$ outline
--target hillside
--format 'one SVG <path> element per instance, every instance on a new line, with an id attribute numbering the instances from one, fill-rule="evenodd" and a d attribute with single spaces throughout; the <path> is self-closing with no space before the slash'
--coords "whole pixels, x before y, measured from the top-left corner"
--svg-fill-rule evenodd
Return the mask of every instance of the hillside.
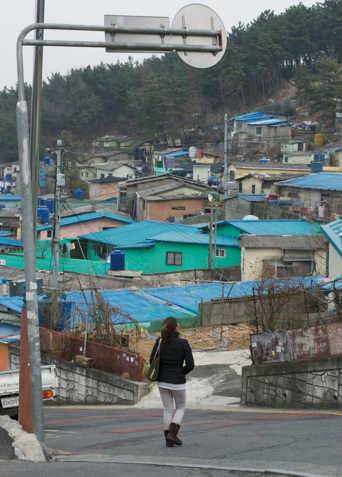
<path id="1" fill-rule="evenodd" d="M 295 113 L 291 100 L 297 98 L 301 106 L 309 102 L 312 111 L 322 111 L 331 117 L 338 108 L 330 98 L 339 98 L 340 76 L 339 66 L 342 60 L 342 3 L 338 0 L 327 0 L 309 8 L 301 4 L 291 7 L 278 16 L 267 10 L 249 24 L 236 26 L 228 34 L 228 47 L 223 59 L 214 67 L 207 70 L 195 70 L 184 64 L 176 54 L 167 54 L 160 58 L 154 57 L 139 64 L 131 60 L 127 63 L 105 64 L 72 71 L 64 76 L 56 72 L 43 84 L 42 99 L 41 148 L 50 147 L 62 130 L 71 132 L 74 138 L 88 145 L 93 138 L 108 134 L 137 134 L 142 140 L 155 139 L 156 134 L 171 133 L 183 133 L 187 130 L 203 131 L 203 126 L 214 123 L 222 124 L 224 111 L 229 114 L 251 112 L 255 107 L 278 108 Z M 5 89 L 0 94 L 0 161 L 5 162 L 17 159 L 15 104 L 17 99 L 16 89 Z M 329 85 L 329 104 L 324 104 L 324 95 L 315 94 L 321 89 L 323 74 L 327 75 L 335 67 L 334 85 Z M 318 80 L 319 64 L 326 58 L 325 70 Z M 216 141 L 218 130 L 212 132 L 206 139 Z M 30 100 L 30 87 L 27 85 L 27 96 Z M 235 93 L 228 98 L 227 94 L 235 89 Z"/>

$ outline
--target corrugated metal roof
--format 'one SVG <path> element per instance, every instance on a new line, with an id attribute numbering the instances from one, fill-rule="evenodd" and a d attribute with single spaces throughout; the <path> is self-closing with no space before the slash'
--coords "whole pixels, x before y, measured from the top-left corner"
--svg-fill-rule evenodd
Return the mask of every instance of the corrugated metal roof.
<path id="1" fill-rule="evenodd" d="M 16 240 L 12 239 L 8 239 L 1 237 L 0 238 L 0 245 L 14 247 L 23 247 L 23 242 Z"/>
<path id="2" fill-rule="evenodd" d="M 169 242 L 187 244 L 209 245 L 209 235 L 205 234 L 184 233 L 172 232 L 168 232 L 151 237 L 150 240 L 165 242 Z M 221 235 L 217 235 L 217 245 L 221 246 L 230 247 L 239 247 L 239 243 L 237 239 L 232 237 L 229 237 Z"/>
<path id="3" fill-rule="evenodd" d="M 275 185 L 284 186 L 289 186 L 293 187 L 313 189 L 326 190 L 333 190 L 342 191 L 342 173 L 333 173 L 322 172 L 310 175 L 285 181 L 275 183 Z"/>
<path id="4" fill-rule="evenodd" d="M 341 236 L 342 232 L 342 220 L 341 218 L 339 219 L 326 225 L 322 225 L 321 228 L 324 235 L 339 254 L 340 255 L 342 256 Z"/>
<path id="5" fill-rule="evenodd" d="M 174 224 L 146 220 L 129 225 L 125 227 L 121 227 L 114 229 L 110 229 L 100 232 L 92 233 L 79 236 L 81 238 L 87 240 L 112 245 L 116 248 L 134 248 L 135 245 L 140 248 L 147 244 L 150 246 L 153 242 L 148 238 L 160 234 L 170 232 L 175 232 L 179 234 L 190 232 L 195 234 L 198 233 L 199 228 L 188 225 Z"/>
<path id="6" fill-rule="evenodd" d="M 241 220 L 237 221 L 227 221 L 225 222 L 239 229 L 243 232 L 256 235 L 283 235 L 287 236 L 296 235 L 317 235 L 320 231 L 320 224 L 313 224 L 309 223 L 304 220 Z"/>
<path id="7" fill-rule="evenodd" d="M 0 201 L 10 201 L 8 200 L 16 201 L 21 200 L 21 195 L 4 194 L 0 194 Z"/>
<path id="8" fill-rule="evenodd" d="M 238 197 L 244 200 L 251 202 L 266 202 L 267 200 L 267 195 L 265 194 L 237 194 L 234 196 L 229 197 L 225 200 L 229 200 Z"/>
<path id="9" fill-rule="evenodd" d="M 66 217 L 61 218 L 61 222 L 60 227 L 94 220 L 102 218 L 106 218 L 122 222 L 129 224 L 133 224 L 134 220 L 107 212 L 101 211 L 96 211 L 98 212 L 93 212 L 85 214 L 78 215 L 74 215 Z M 52 228 L 52 225 L 47 225 L 45 226 L 41 226 L 36 229 L 39 231 L 47 230 Z"/>
<path id="10" fill-rule="evenodd" d="M 173 157 L 177 158 L 178 157 L 187 157 L 189 156 L 189 152 L 188 151 L 184 151 L 182 152 L 178 152 L 166 154 L 165 153 L 162 157 L 168 158 L 166 157 Z M 158 151 L 155 152 L 158 153 Z"/>
<path id="11" fill-rule="evenodd" d="M 1 323 L 0 324 L 0 342 L 3 343 L 11 343 L 20 341 L 20 326 L 15 326 L 7 324 Z"/>
<path id="12" fill-rule="evenodd" d="M 319 249 L 324 250 L 326 247 L 326 241 L 324 237 L 320 235 L 311 236 L 295 235 L 289 236 L 271 235 L 273 236 L 242 234 L 239 239 L 240 246 L 247 248 L 279 248 L 283 250 L 317 250 Z"/>
<path id="13" fill-rule="evenodd" d="M 266 119 L 262 120 L 249 122 L 246 123 L 249 125 L 257 126 L 268 125 L 272 126 L 273 125 L 278 125 L 286 123 L 287 126 L 291 125 L 286 121 L 288 120 L 280 119 Z"/>

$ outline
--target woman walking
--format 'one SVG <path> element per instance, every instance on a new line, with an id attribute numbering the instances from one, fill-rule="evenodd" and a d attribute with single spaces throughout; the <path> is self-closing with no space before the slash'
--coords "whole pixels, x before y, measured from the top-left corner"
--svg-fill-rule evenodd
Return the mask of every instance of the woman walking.
<path id="1" fill-rule="evenodd" d="M 160 340 L 160 364 L 158 378 L 158 386 L 164 409 L 164 433 L 167 447 L 173 447 L 173 445 L 182 445 L 182 441 L 177 437 L 186 407 L 186 375 L 194 369 L 194 362 L 190 346 L 187 340 L 180 338 L 179 327 L 176 318 L 168 317 L 163 322 L 163 327 L 161 331 L 161 338 L 157 339 L 151 354 L 150 365 L 158 349 Z M 176 408 L 175 413 L 174 411 L 174 401 Z"/>

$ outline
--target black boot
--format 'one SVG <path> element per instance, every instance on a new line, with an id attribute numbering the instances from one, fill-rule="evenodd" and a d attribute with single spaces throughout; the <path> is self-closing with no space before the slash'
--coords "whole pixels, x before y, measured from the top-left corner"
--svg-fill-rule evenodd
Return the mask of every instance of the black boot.
<path id="1" fill-rule="evenodd" d="M 167 439 L 169 432 L 168 430 L 164 430 L 164 432 L 166 443 L 166 447 L 173 447 L 173 443 L 167 441 Z"/>
<path id="2" fill-rule="evenodd" d="M 168 442 L 175 445 L 182 445 L 182 441 L 177 437 L 180 427 L 181 426 L 175 423 L 171 423 L 168 435 L 166 438 L 167 442 Z"/>

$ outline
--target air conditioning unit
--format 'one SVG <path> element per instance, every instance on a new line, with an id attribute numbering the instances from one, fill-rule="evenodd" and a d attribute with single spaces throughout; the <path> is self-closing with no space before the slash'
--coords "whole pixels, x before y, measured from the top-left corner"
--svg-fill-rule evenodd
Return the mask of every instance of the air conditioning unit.
<path id="1" fill-rule="evenodd" d="M 135 179 L 135 175 L 134 174 L 129 174 L 127 177 L 127 179 L 131 180 L 129 179 Z"/>

